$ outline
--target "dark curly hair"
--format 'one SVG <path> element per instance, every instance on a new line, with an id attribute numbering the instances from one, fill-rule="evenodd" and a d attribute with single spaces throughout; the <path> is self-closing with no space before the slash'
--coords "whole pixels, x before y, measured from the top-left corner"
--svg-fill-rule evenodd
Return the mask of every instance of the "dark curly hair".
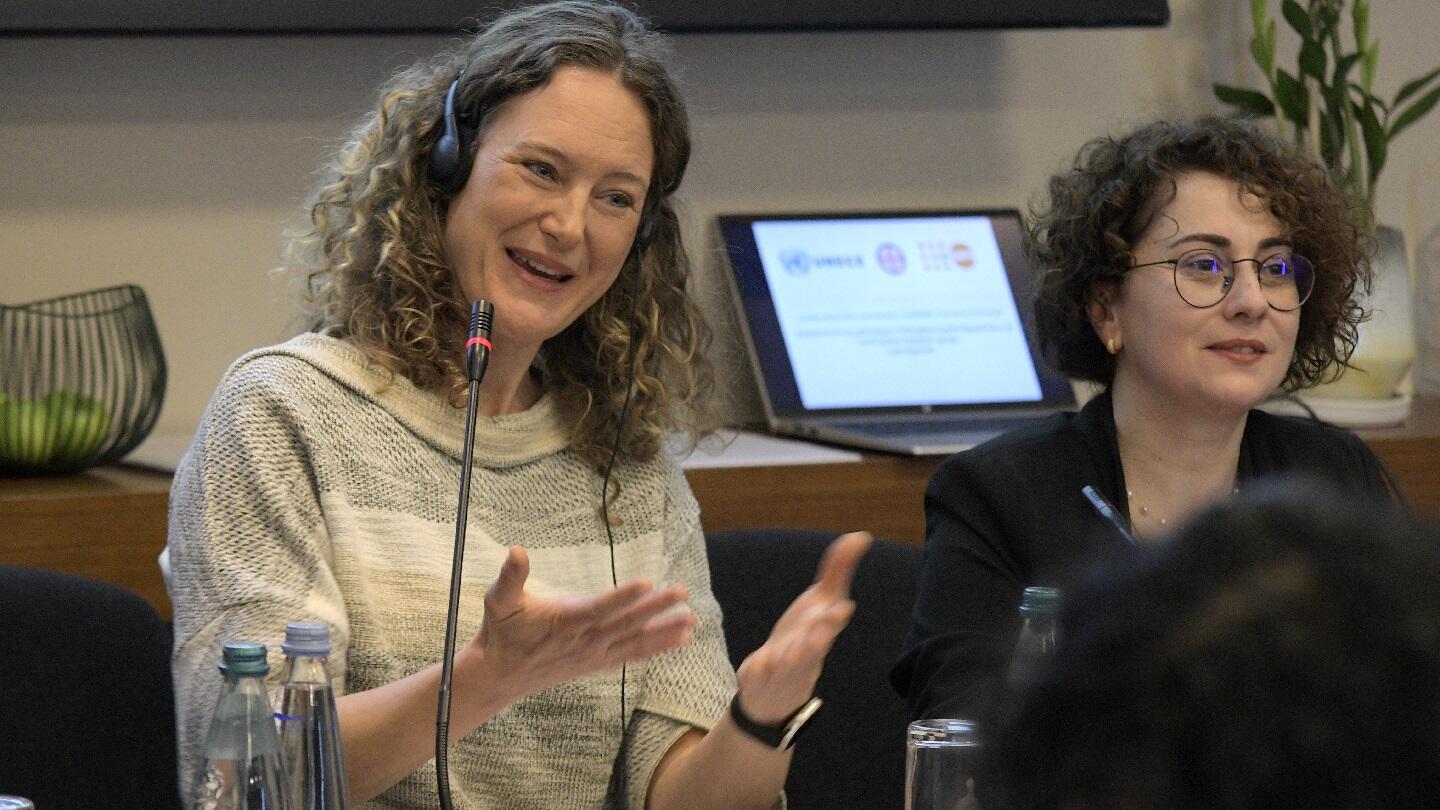
<path id="1" fill-rule="evenodd" d="M 1430 806 L 1440 789 L 1440 526 L 1422 524 L 1390 503 L 1355 500 L 1321 485 L 1276 479 L 1206 511 L 1164 544 L 1098 568 L 1066 592 L 1059 648 L 1019 700 L 1015 716 L 988 741 L 989 806 L 1028 810 L 1080 807 L 1256 808 L 1265 807 L 1388 808 Z"/>
<path id="2" fill-rule="evenodd" d="M 396 74 L 380 91 L 376 110 L 363 120 L 334 159 L 311 201 L 311 229 L 292 239 L 286 268 L 306 277 L 306 311 L 315 329 L 353 341 L 381 366 L 426 390 L 448 391 L 453 401 L 462 402 L 466 378 L 462 360 L 468 313 L 443 246 L 442 233 L 450 199 L 430 181 L 430 159 L 443 129 L 441 120 L 447 89 L 458 76 L 457 116 L 479 128 L 505 101 L 542 88 L 561 67 L 575 66 L 611 72 L 642 102 L 650 118 L 655 165 L 644 216 L 653 222 L 653 237 L 629 258 L 617 282 L 570 327 L 544 344 L 537 362 L 571 430 L 572 448 L 598 470 L 602 471 L 621 427 L 620 452 L 628 458 L 652 458 L 673 428 L 699 436 L 716 426 L 712 408 L 713 372 L 704 353 L 710 336 L 686 286 L 692 272 L 671 198 L 681 182 L 690 154 L 688 115 L 668 67 L 669 45 L 643 19 L 622 6 L 588 0 L 564 0 L 506 12 L 459 46 Z M 621 415 L 629 383 L 635 388 L 623 427 Z M 633 351 L 633 376 L 626 364 Z"/>
<path id="3" fill-rule="evenodd" d="M 1082 146 L 1070 171 L 1051 176 L 1046 204 L 1031 206 L 1026 249 L 1039 276 L 1034 309 L 1042 347 L 1052 365 L 1067 376 L 1110 385 L 1117 363 L 1097 339 L 1086 309 L 1101 286 L 1119 283 L 1133 262 L 1135 243 L 1174 196 L 1177 176 L 1188 171 L 1204 171 L 1230 179 L 1263 200 L 1269 211 L 1287 230 L 1295 251 L 1312 260 L 1316 275 L 1314 291 L 1302 308 L 1295 350 L 1282 386 L 1291 391 L 1311 386 L 1347 368 L 1357 340 L 1357 327 L 1366 318 L 1359 295 L 1370 290 L 1373 247 L 1366 207 L 1336 185 L 1324 168 L 1249 121 L 1234 118 L 1204 117 L 1149 123 L 1119 138 L 1100 137 Z"/>

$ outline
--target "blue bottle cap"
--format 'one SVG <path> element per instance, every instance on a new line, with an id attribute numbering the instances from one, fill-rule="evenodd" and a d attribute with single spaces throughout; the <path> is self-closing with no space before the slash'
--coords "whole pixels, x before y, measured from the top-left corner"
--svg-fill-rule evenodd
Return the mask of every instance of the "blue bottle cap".
<path id="1" fill-rule="evenodd" d="M 285 653 L 292 656 L 313 656 L 328 657 L 331 651 L 329 624 L 321 622 L 290 622 L 286 628 L 286 637 L 282 647 Z"/>
<path id="2" fill-rule="evenodd" d="M 262 644 L 250 642 L 229 642 L 223 647 L 223 659 L 220 670 L 228 676 L 266 676 L 269 671 L 266 647 Z"/>
<path id="3" fill-rule="evenodd" d="M 1057 588 L 1032 586 L 1024 589 L 1020 609 L 1022 613 L 1035 613 L 1052 614 L 1058 612 L 1060 605 L 1060 592 Z"/>

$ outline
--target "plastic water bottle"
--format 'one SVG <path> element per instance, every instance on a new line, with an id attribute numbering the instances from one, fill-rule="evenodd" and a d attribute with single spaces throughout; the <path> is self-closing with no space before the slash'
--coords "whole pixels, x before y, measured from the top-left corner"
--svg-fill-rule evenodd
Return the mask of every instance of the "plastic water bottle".
<path id="1" fill-rule="evenodd" d="M 315 622 L 294 622 L 287 625 L 283 647 L 286 657 L 275 717 L 279 722 L 280 741 L 288 771 L 289 791 L 295 810 L 341 810 L 348 807 L 343 756 L 332 684 L 328 669 L 328 658 L 331 648 L 328 624 Z"/>
<path id="2" fill-rule="evenodd" d="M 1006 680 L 1012 691 L 1019 693 L 1032 681 L 1038 671 L 1056 650 L 1059 635 L 1058 618 L 1060 603 L 1060 593 L 1058 589 L 1049 587 L 1028 587 L 1024 590 L 1019 610 L 1024 621 L 1012 656 Z"/>
<path id="3" fill-rule="evenodd" d="M 204 758 L 192 788 L 192 801 L 187 804 L 196 810 L 289 810 L 284 768 L 278 736 L 264 680 L 269 671 L 264 644 L 233 642 L 225 645 L 221 669 L 224 679 L 204 748 Z"/>

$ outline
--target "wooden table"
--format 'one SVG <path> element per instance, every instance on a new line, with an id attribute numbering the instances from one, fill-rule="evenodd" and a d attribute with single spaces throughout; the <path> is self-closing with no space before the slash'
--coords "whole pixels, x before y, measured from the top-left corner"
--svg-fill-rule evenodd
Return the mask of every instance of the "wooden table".
<path id="1" fill-rule="evenodd" d="M 120 584 L 141 594 L 168 618 L 171 609 L 155 559 L 165 544 L 169 475 L 111 466 L 64 477 L 0 478 L 0 563 L 65 571 Z M 875 454 L 857 463 L 698 469 L 687 472 L 708 530 L 760 527 L 794 527 L 841 531 L 865 528 L 882 537 L 916 543 L 923 542 L 923 490 L 940 457 L 901 457 Z M 1395 474 L 1415 510 L 1440 521 L 1440 399 L 1417 400 L 1409 424 L 1400 428 L 1359 432 Z"/>

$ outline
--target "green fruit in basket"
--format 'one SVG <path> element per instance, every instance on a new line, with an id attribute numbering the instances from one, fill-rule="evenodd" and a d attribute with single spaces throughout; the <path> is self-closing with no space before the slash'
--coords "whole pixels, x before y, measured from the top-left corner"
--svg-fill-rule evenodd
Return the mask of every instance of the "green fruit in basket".
<path id="1" fill-rule="evenodd" d="M 56 435 L 54 450 L 55 459 L 62 462 L 73 462 L 83 460 L 97 451 L 109 433 L 109 420 L 104 406 L 95 399 L 66 391 L 54 391 L 45 399 L 49 418 Z"/>
<path id="2" fill-rule="evenodd" d="M 47 406 L 44 401 L 11 399 L 0 404 L 0 457 L 17 464 L 38 466 L 50 462 L 55 448 L 55 438 L 50 429 Z"/>

